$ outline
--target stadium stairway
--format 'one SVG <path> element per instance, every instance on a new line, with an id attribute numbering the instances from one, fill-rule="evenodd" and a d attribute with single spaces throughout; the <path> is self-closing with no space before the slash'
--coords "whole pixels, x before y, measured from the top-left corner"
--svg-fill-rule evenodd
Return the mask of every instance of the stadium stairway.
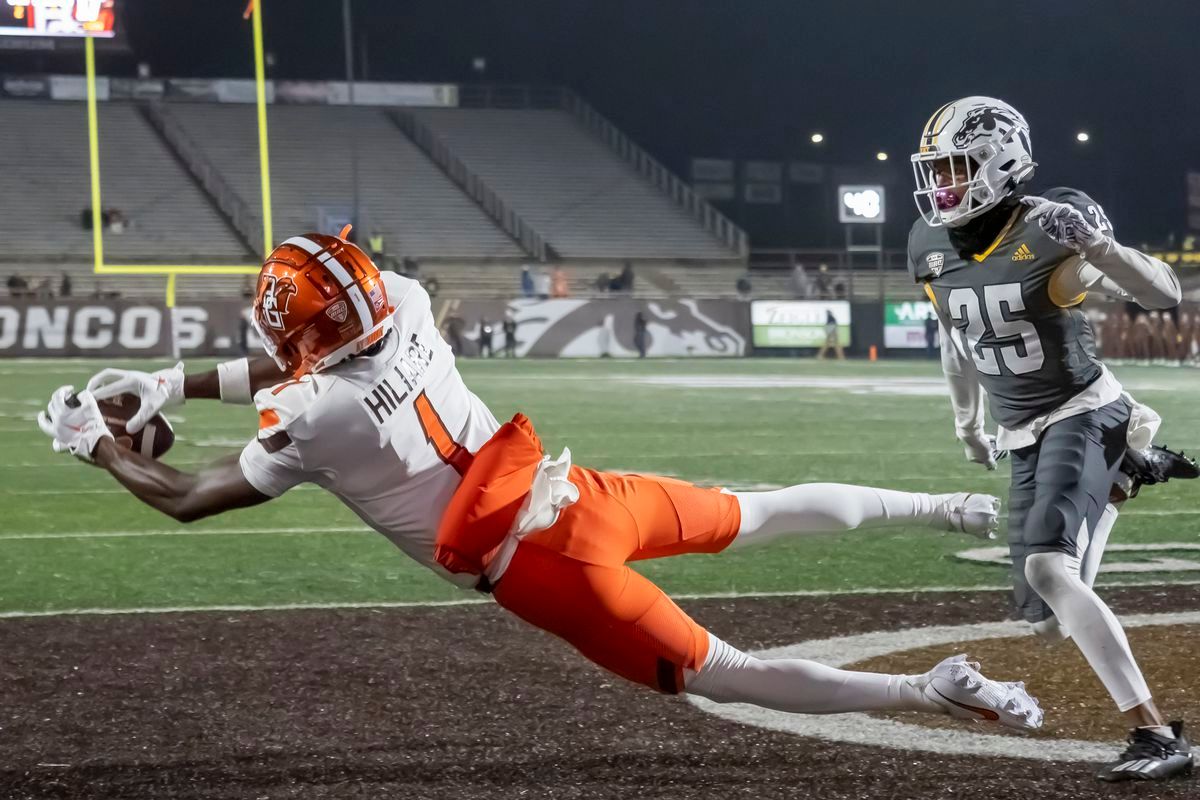
<path id="1" fill-rule="evenodd" d="M 244 245 L 132 103 L 109 102 L 98 107 L 102 205 L 106 209 L 118 209 L 128 221 L 122 234 L 106 231 L 103 239 L 106 263 L 161 262 L 166 256 L 174 263 L 243 262 L 249 255 Z M 5 244 L 0 260 L 8 262 L 62 262 L 68 264 L 90 261 L 93 254 L 92 232 L 81 225 L 81 214 L 91 206 L 85 104 L 54 101 L 0 100 L 0 118 L 10 146 L 0 149 L 0 171 L 6 189 L 0 193 L 0 238 Z"/>
<path id="2" fill-rule="evenodd" d="M 379 108 L 295 106 L 273 105 L 268 112 L 272 177 L 273 228 L 276 238 L 322 228 L 322 209 L 330 216 L 348 215 L 353 205 L 352 150 L 357 152 L 360 205 L 364 222 L 355 234 L 361 243 L 375 229 L 384 235 L 388 254 L 421 259 L 521 259 L 524 252 L 410 142 L 396 128 Z M 163 106 L 163 112 L 178 120 L 251 209 L 261 208 L 256 115 L 251 106 L 176 103 Z"/>
<path id="3" fill-rule="evenodd" d="M 563 258 L 673 259 L 729 263 L 740 258 L 644 179 L 566 111 L 537 109 L 457 109 L 415 109 L 410 112 L 449 146 L 452 151 L 552 245 Z"/>

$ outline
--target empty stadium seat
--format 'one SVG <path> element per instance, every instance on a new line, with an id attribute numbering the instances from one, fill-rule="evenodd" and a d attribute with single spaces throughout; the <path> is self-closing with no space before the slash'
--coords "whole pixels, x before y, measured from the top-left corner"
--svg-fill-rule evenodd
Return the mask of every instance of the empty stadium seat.
<path id="1" fill-rule="evenodd" d="M 353 205 L 351 151 L 357 150 L 360 204 L 364 223 L 357 233 L 360 243 L 376 228 L 384 235 L 388 254 L 425 258 L 522 258 L 521 248 L 464 194 L 398 130 L 382 109 L 275 105 L 268 112 L 272 186 L 273 228 L 277 240 L 296 233 L 317 230 L 322 208 L 345 211 Z M 261 205 L 256 109 L 250 106 L 178 103 L 165 106 L 165 112 L 178 120 L 249 206 L 256 211 Z"/>
<path id="2" fill-rule="evenodd" d="M 608 258 L 728 260 L 736 255 L 578 123 L 568 112 L 554 110 L 464 109 L 417 109 L 412 112 L 451 148 L 454 153 L 508 203 L 565 258 Z"/>

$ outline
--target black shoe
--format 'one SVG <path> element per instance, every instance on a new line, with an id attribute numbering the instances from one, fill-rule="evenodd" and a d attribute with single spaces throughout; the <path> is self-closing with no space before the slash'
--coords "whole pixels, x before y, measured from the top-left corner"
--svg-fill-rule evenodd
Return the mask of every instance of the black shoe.
<path id="1" fill-rule="evenodd" d="M 1132 730 L 1127 740 L 1129 746 L 1116 761 L 1107 764 L 1095 775 L 1099 780 L 1110 782 L 1134 780 L 1160 780 L 1190 774 L 1193 768 L 1193 758 L 1189 743 L 1183 734 L 1183 722 L 1170 722 L 1173 738 L 1160 736 L 1147 728 L 1136 728 Z"/>
<path id="2" fill-rule="evenodd" d="M 1195 460 L 1187 456 L 1182 452 L 1174 452 L 1163 446 L 1155 445 L 1141 450 L 1126 450 L 1120 469 L 1121 473 L 1110 494 L 1110 500 L 1116 502 L 1136 497 L 1142 485 L 1152 485 L 1166 482 L 1171 479 L 1195 479 L 1200 477 L 1200 468 Z"/>

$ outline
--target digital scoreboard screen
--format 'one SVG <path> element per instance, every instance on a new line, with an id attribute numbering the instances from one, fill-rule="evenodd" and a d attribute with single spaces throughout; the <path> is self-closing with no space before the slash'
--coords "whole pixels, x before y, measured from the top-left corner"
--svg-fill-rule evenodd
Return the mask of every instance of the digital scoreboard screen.
<path id="1" fill-rule="evenodd" d="M 117 0 L 0 0 L 0 36 L 53 37 L 91 37 L 110 38 L 114 36 L 115 12 L 114 7 Z"/>

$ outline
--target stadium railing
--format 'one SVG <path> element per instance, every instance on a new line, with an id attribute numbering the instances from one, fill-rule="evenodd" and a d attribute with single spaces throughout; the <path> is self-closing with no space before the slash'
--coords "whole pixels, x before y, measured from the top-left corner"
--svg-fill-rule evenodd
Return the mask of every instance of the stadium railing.
<path id="1" fill-rule="evenodd" d="M 440 168 L 444 173 L 533 258 L 541 263 L 557 256 L 544 237 L 508 204 L 479 176 L 473 171 L 438 137 L 423 123 L 412 114 L 398 109 L 388 111 L 390 118 L 406 136 Z"/>

